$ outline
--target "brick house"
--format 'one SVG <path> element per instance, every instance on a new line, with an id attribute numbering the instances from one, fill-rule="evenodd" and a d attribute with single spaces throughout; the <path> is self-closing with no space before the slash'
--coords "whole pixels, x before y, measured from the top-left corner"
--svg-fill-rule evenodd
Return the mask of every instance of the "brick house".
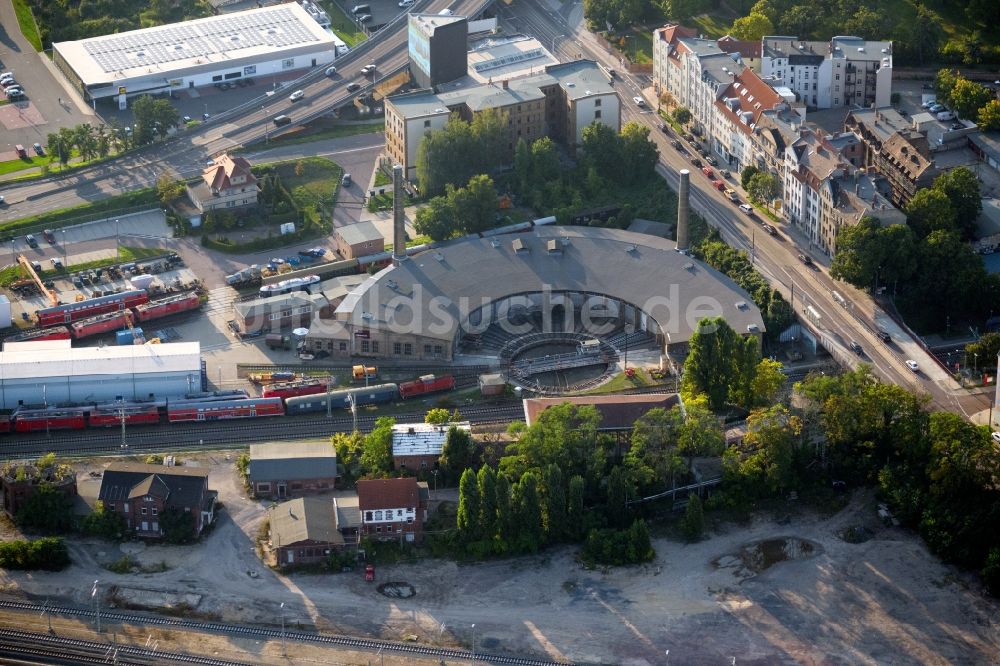
<path id="1" fill-rule="evenodd" d="M 299 442 L 295 443 L 272 443 L 251 445 L 247 479 L 253 494 L 257 497 L 270 497 L 280 499 L 330 491 L 334 489 L 337 476 L 337 457 L 332 445 L 328 442 Z"/>
<path id="2" fill-rule="evenodd" d="M 343 258 L 350 259 L 382 252 L 384 248 L 384 238 L 375 225 L 369 221 L 363 221 L 356 223 L 336 228 L 334 232 L 334 238 L 336 250 Z"/>
<path id="3" fill-rule="evenodd" d="M 208 489 L 208 470 L 203 468 L 185 467 L 171 467 L 138 463 L 114 462 L 104 472 L 98 497 L 107 509 L 115 511 L 124 518 L 128 529 L 139 537 L 158 538 L 164 535 L 159 523 L 159 517 L 167 508 L 191 513 L 194 517 L 193 537 L 197 537 L 214 519 L 214 508 L 218 493 Z"/>
<path id="4" fill-rule="evenodd" d="M 71 497 L 78 495 L 75 471 L 68 466 L 56 463 L 38 466 L 44 458 L 35 463 L 7 464 L 0 473 L 0 489 L 2 489 L 2 504 L 4 512 L 13 519 L 23 506 L 38 490 L 42 484 L 47 484 L 53 488 Z"/>
<path id="5" fill-rule="evenodd" d="M 408 542 L 421 542 L 423 525 L 427 518 L 427 505 L 429 493 L 427 484 L 411 477 L 389 479 L 361 480 L 357 482 L 358 503 L 361 519 L 360 535 L 379 540 L 404 539 Z"/>
<path id="6" fill-rule="evenodd" d="M 393 426 L 392 443 L 393 464 L 398 471 L 404 469 L 416 473 L 422 470 L 437 469 L 442 450 L 450 427 L 455 426 L 471 434 L 471 426 L 468 421 L 441 425 L 435 425 L 423 423 L 397 424 Z"/>
<path id="7" fill-rule="evenodd" d="M 334 551 L 342 550 L 347 544 L 338 524 L 338 513 L 333 498 L 310 497 L 294 499 L 271 507 L 266 511 L 269 525 L 269 537 L 264 557 L 269 565 L 287 567 L 324 563 Z"/>

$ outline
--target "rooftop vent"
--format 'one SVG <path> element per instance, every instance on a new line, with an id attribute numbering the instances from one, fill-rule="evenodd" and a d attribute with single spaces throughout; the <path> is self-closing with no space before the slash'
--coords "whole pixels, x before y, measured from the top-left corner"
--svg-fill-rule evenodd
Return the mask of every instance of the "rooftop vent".
<path id="1" fill-rule="evenodd" d="M 527 252 L 528 249 L 522 239 L 518 238 L 512 242 L 512 247 L 515 253 Z"/>
<path id="2" fill-rule="evenodd" d="M 546 245 L 547 251 L 550 255 L 556 255 L 561 254 L 561 248 L 558 242 L 558 240 L 553 238 L 547 241 Z"/>
<path id="3" fill-rule="evenodd" d="M 411 426 L 411 427 L 408 428 L 408 434 L 413 435 L 415 434 L 415 428 Z"/>
<path id="4" fill-rule="evenodd" d="M 437 261 L 442 262 L 443 262 L 445 258 L 443 254 L 439 252 L 434 253 L 434 257 Z"/>
<path id="5" fill-rule="evenodd" d="M 500 241 L 494 238 L 495 239 L 491 239 L 490 243 L 493 248 L 499 248 L 501 245 Z"/>
<path id="6" fill-rule="evenodd" d="M 363 312 L 362 315 L 362 319 L 367 320 L 372 320 L 374 317 L 372 313 L 367 312 Z"/>
<path id="7" fill-rule="evenodd" d="M 635 245 L 631 245 L 627 246 L 626 251 L 628 253 L 634 253 L 637 249 Z"/>
<path id="8" fill-rule="evenodd" d="M 886 54 L 890 53 L 888 48 L 883 48 L 882 50 L 881 48 L 881 53 Z"/>
<path id="9" fill-rule="evenodd" d="M 395 281 L 391 279 L 387 281 L 387 285 L 389 288 L 394 290 L 398 288 L 398 283 Z"/>
<path id="10" fill-rule="evenodd" d="M 861 53 L 865 52 L 865 48 L 863 47 L 858 47 L 857 50 L 860 54 Z"/>

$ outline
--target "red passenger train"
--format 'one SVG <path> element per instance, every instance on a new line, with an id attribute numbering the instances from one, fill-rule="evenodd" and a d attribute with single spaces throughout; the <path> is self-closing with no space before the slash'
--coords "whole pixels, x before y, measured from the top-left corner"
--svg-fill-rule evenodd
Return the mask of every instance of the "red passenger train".
<path id="1" fill-rule="evenodd" d="M 155 404 L 147 405 L 127 405 L 123 408 L 112 405 L 99 406 L 89 414 L 89 427 L 120 427 L 123 419 L 123 411 L 126 426 L 137 425 L 152 425 L 161 423 L 161 407 Z"/>
<path id="2" fill-rule="evenodd" d="M 416 380 L 408 382 L 403 382 L 399 384 L 399 390 L 401 398 L 405 399 L 436 392 L 451 390 L 455 388 L 455 382 L 454 377 L 450 375 L 446 375 L 438 377 L 432 374 L 421 376 Z"/>
<path id="3" fill-rule="evenodd" d="M 36 314 L 38 326 L 43 327 L 66 324 L 97 315 L 131 308 L 149 302 L 149 294 L 144 290 L 132 290 L 89 299 L 73 303 L 64 304 L 38 310 Z"/>
<path id="4" fill-rule="evenodd" d="M 55 327 L 43 329 L 36 329 L 12 336 L 4 339 L 4 343 L 11 342 L 19 342 L 51 340 L 64 340 L 72 338 L 70 329 L 65 326 L 55 326 Z"/>
<path id="5" fill-rule="evenodd" d="M 222 401 L 190 402 L 170 403 L 167 408 L 167 420 L 172 423 L 177 422 L 206 421 L 242 418 L 253 418 L 267 416 L 285 416 L 284 402 L 279 398 L 250 398 L 245 399 Z"/>

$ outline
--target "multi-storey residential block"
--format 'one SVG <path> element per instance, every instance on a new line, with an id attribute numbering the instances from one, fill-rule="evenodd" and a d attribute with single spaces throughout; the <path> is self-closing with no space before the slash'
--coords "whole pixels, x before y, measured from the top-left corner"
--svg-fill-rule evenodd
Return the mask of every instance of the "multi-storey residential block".
<path id="1" fill-rule="evenodd" d="M 845 121 L 845 128 L 858 136 L 862 145 L 862 162 L 865 167 L 875 170 L 889 182 L 892 200 L 897 206 L 904 207 L 918 190 L 931 185 L 938 172 L 931 155 L 929 143 L 926 135 L 913 127 L 912 121 L 902 116 L 893 108 L 878 108 L 852 110 Z"/>
<path id="2" fill-rule="evenodd" d="M 761 75 L 779 80 L 793 91 L 803 103 L 810 107 L 821 108 L 886 106 L 890 103 L 892 71 L 892 42 L 867 41 L 851 36 L 836 36 L 828 42 L 805 41 L 789 36 L 765 36 L 762 40 Z"/>

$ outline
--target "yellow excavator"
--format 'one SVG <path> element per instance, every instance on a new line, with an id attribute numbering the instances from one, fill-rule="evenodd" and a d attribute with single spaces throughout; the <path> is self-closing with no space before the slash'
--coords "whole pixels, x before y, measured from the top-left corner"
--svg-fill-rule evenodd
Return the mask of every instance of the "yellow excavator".
<path id="1" fill-rule="evenodd" d="M 35 270 L 30 260 L 22 254 L 18 256 L 18 263 L 22 266 L 29 276 L 36 284 L 42 293 L 48 297 L 51 306 L 56 306 L 59 302 L 58 296 L 54 290 L 48 288 Z"/>

